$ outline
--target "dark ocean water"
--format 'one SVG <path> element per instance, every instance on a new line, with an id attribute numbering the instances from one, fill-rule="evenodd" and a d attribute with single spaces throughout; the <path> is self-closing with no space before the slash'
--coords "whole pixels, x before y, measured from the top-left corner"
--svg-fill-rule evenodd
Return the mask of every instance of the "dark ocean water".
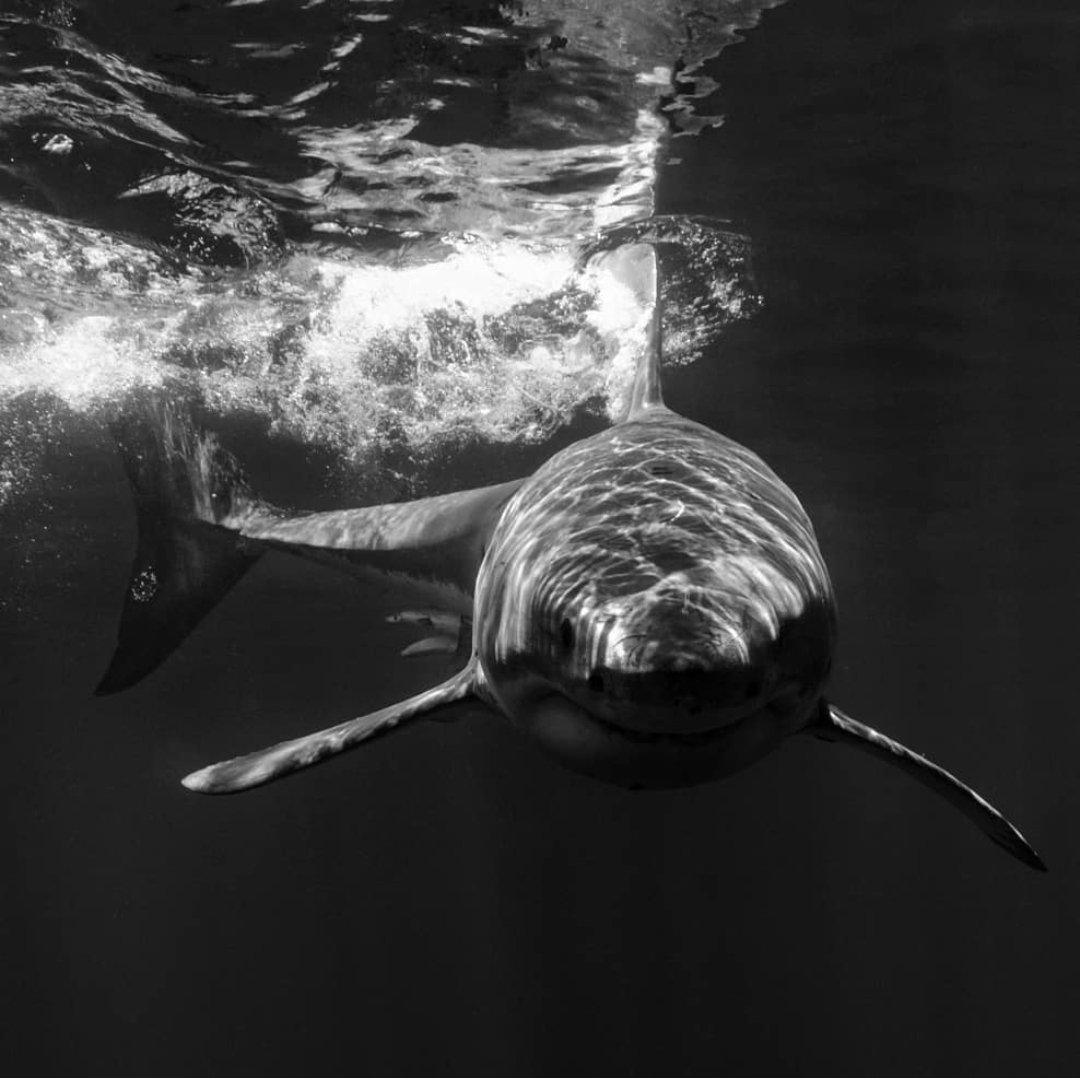
<path id="1" fill-rule="evenodd" d="M 0 892 L 0 1036 L 6 1073 L 492 1075 L 1060 1075 L 1076 1057 L 1078 734 L 1070 689 L 1077 573 L 1077 339 L 1080 19 L 1069 4 L 793 0 L 781 6 L 716 2 L 687 15 L 659 4 L 267 3 L 6 3 L 0 41 L 0 743 L 7 871 Z M 105 423 L 155 393 L 190 401 L 248 465 L 254 485 L 278 504 L 318 509 L 498 481 L 527 471 L 617 407 L 643 314 L 582 251 L 617 243 L 653 212 L 666 239 L 669 404 L 758 450 L 798 493 L 815 523 L 841 604 L 841 653 L 832 693 L 845 709 L 953 768 L 1011 816 L 1049 862 L 1047 877 L 1025 871 L 908 778 L 820 742 L 797 743 L 715 786 L 633 796 L 560 770 L 495 718 L 418 726 L 291 780 L 232 800 L 195 798 L 177 780 L 195 767 L 381 706 L 445 676 L 443 661 L 399 658 L 411 636 L 384 621 L 395 601 L 288 558 L 265 559 L 156 674 L 121 696 L 91 696 L 111 651 L 134 540 L 131 498 Z"/>

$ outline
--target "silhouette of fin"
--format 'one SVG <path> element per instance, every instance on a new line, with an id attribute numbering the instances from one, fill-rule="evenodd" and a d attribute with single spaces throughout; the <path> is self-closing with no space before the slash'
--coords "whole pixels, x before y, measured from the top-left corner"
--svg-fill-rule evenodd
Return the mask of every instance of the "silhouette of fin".
<path id="1" fill-rule="evenodd" d="M 239 792 L 264 784 L 320 762 L 329 757 L 349 750 L 416 718 L 447 719 L 461 705 L 476 699 L 475 666 L 471 664 L 443 683 L 394 705 L 307 736 L 209 766 L 187 776 L 182 783 L 192 791 L 215 794 Z"/>
<path id="2" fill-rule="evenodd" d="M 136 552 L 123 608 L 114 655 L 95 692 L 100 696 L 133 686 L 160 665 L 260 556 L 264 548 L 217 524 L 229 514 L 254 505 L 236 461 L 208 435 L 198 436 L 168 408 L 158 407 L 114 423 L 110 428 L 119 448 L 134 494 L 138 533 Z"/>
<path id="3" fill-rule="evenodd" d="M 437 609 L 421 609 L 419 610 L 403 610 L 387 616 L 386 621 L 395 624 L 411 624 L 433 629 L 440 634 L 456 636 L 461 628 L 462 616 L 454 612 Z"/>
<path id="4" fill-rule="evenodd" d="M 817 724 L 807 728 L 807 732 L 825 740 L 845 743 L 895 765 L 943 797 L 979 827 L 990 839 L 1027 865 L 1040 871 L 1046 871 L 1045 864 L 1016 828 L 1000 813 L 978 794 L 944 769 L 879 732 L 854 720 L 834 706 L 822 705 Z"/>

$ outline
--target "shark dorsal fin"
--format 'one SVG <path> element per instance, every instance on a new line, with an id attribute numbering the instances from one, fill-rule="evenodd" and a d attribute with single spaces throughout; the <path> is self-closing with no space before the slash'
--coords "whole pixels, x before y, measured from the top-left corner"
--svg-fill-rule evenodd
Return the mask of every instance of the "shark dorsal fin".
<path id="1" fill-rule="evenodd" d="M 660 364 L 662 352 L 662 312 L 659 289 L 659 275 L 657 274 L 657 284 L 645 347 L 639 361 L 633 385 L 627 420 L 639 419 L 645 413 L 651 410 L 664 407 L 660 374 Z"/>
<path id="2" fill-rule="evenodd" d="M 652 410 L 664 408 L 661 386 L 660 369 L 662 350 L 662 313 L 659 260 L 655 248 L 648 244 L 637 244 L 620 249 L 609 256 L 613 260 L 612 273 L 633 293 L 638 304 L 651 310 L 645 346 L 638 360 L 627 411 L 622 420 L 627 422 L 639 419 Z"/>

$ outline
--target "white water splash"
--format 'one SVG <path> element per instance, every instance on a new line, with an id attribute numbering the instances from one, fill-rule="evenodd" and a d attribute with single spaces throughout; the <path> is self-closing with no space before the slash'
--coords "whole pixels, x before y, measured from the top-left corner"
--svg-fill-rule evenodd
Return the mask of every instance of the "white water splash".
<path id="1" fill-rule="evenodd" d="M 90 229 L 71 228 L 64 257 L 58 251 L 49 277 L 42 262 L 32 297 L 8 311 L 10 331 L 0 347 L 0 405 L 30 395 L 48 398 L 77 413 L 108 413 L 138 394 L 154 391 L 200 396 L 218 411 L 264 414 L 275 430 L 356 458 L 388 439 L 417 448 L 450 439 L 529 440 L 542 437 L 585 402 L 612 407 L 613 386 L 624 384 L 629 355 L 641 346 L 651 298 L 637 295 L 605 268 L 607 255 L 580 269 L 569 246 L 457 237 L 445 242 L 446 257 L 414 265 L 351 264 L 299 255 L 270 271 L 236 274 L 181 287 L 150 267 L 139 299 L 112 294 L 117 239 L 99 240 Z M 61 311 L 76 262 L 81 276 L 81 311 Z M 49 222 L 54 242 L 65 226 Z"/>

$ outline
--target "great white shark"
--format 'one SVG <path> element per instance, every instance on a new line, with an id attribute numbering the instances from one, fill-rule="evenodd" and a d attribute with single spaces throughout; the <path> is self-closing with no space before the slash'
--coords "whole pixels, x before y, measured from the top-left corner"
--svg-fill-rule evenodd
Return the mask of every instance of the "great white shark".
<path id="1" fill-rule="evenodd" d="M 321 731 L 204 768 L 182 780 L 189 789 L 206 793 L 238 792 L 280 778 L 421 718 L 448 719 L 480 704 L 505 717 L 557 760 L 580 773 L 630 788 L 675 787 L 707 782 L 748 766 L 797 733 L 854 746 L 902 769 L 948 800 L 998 844 L 1032 868 L 1046 867 L 1015 826 L 973 790 L 933 762 L 845 714 L 824 695 L 837 640 L 834 592 L 810 521 L 795 495 L 754 452 L 664 406 L 661 390 L 662 317 L 654 249 L 640 244 L 609 255 L 617 271 L 654 306 L 625 416 L 614 426 L 566 447 L 523 480 L 396 504 L 290 516 L 253 496 L 233 456 L 171 411 L 117 424 L 115 431 L 135 494 L 140 534 L 115 654 L 97 692 L 113 692 L 133 684 L 155 669 L 259 557 L 277 549 L 360 575 L 393 579 L 430 601 L 434 613 L 402 617 L 430 621 L 437 632 L 412 650 L 459 649 L 465 664 L 447 680 L 398 703 Z"/>

